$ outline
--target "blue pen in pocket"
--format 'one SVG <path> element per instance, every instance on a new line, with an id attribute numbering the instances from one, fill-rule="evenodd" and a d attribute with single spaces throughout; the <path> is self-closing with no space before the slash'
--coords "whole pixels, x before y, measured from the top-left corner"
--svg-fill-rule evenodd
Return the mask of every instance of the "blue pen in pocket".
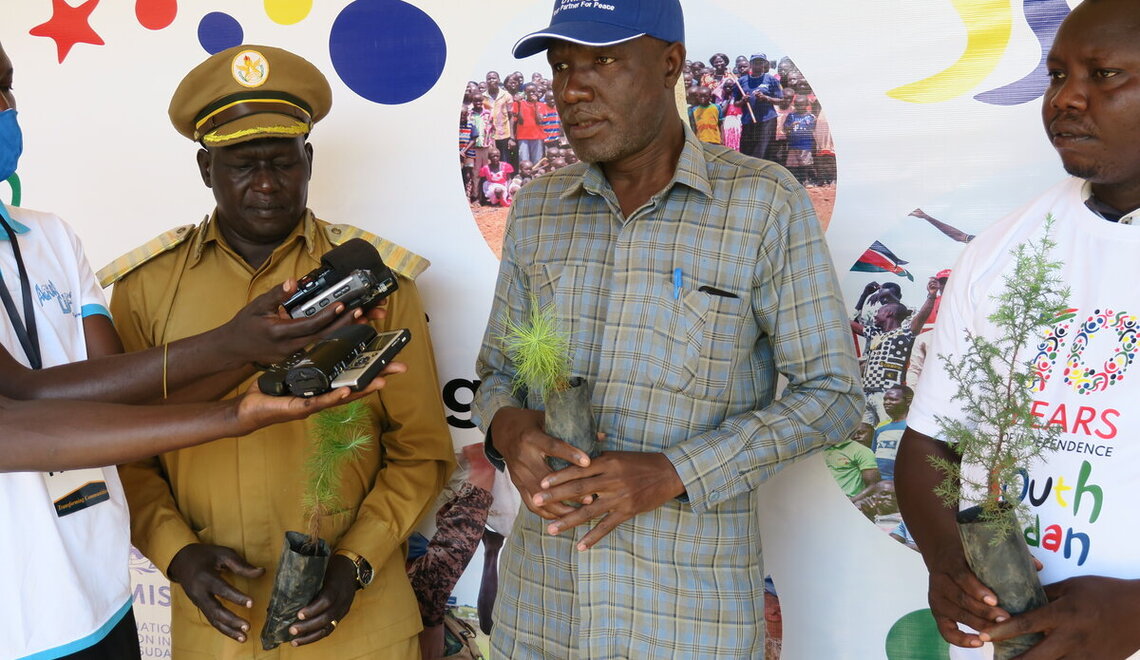
<path id="1" fill-rule="evenodd" d="M 673 296 L 674 300 L 678 300 L 681 295 L 683 280 L 683 273 L 681 268 L 675 268 L 673 272 Z"/>

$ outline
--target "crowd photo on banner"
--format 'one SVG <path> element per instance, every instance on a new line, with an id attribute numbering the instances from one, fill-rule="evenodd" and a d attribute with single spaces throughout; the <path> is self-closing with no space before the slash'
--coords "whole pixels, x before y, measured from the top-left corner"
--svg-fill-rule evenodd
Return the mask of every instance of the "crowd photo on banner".
<path id="1" fill-rule="evenodd" d="M 930 341 L 939 314 L 943 292 L 953 269 L 934 263 L 913 264 L 893 250 L 886 239 L 874 241 L 850 268 L 848 279 L 863 286 L 851 309 L 851 333 L 860 365 L 866 404 L 862 420 L 847 439 L 824 450 L 825 459 L 832 476 L 855 507 L 893 539 L 917 550 L 900 515 L 894 488 L 896 457 L 918 378 L 929 361 L 939 359 L 930 352 Z M 975 235 L 916 208 L 905 216 L 903 235 L 909 239 L 931 241 L 942 245 L 943 264 L 951 263 Z"/>
<path id="2" fill-rule="evenodd" d="M 692 59 L 700 54 L 690 52 L 683 76 L 686 121 L 702 141 L 720 145 L 786 166 L 808 190 L 824 230 L 832 214 L 837 176 L 836 153 L 824 109 L 807 79 L 788 55 L 770 60 L 764 52 L 737 55 L 731 62 L 726 53 L 714 53 L 702 59 Z M 503 69 L 487 71 L 483 78 L 466 83 L 459 112 L 459 157 L 464 190 L 479 228 L 492 250 L 498 257 L 508 208 L 519 189 L 534 178 L 579 161 L 564 134 L 555 104 L 549 71 L 508 71 L 515 65 L 506 61 Z M 748 98 L 753 91 L 761 91 L 767 98 Z"/>
<path id="3" fill-rule="evenodd" d="M 900 514 L 895 491 L 895 461 L 922 369 L 939 358 L 930 351 L 930 342 L 939 315 L 943 293 L 953 269 L 949 266 L 976 235 L 916 207 L 905 216 L 902 230 L 892 235 L 906 246 L 918 240 L 939 245 L 943 261 L 932 263 L 911 263 L 902 250 L 893 250 L 887 237 L 873 242 L 850 268 L 847 280 L 861 287 L 850 311 L 852 340 L 859 360 L 866 404 L 860 424 L 852 431 L 849 438 L 824 450 L 825 461 L 837 484 L 858 510 L 890 537 L 912 549 L 917 549 Z"/>

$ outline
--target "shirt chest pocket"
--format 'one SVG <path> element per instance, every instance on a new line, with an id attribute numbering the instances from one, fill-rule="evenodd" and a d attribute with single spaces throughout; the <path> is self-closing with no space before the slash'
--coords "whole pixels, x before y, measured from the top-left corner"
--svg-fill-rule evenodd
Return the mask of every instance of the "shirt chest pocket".
<path id="1" fill-rule="evenodd" d="M 597 330 L 597 313 L 592 307 L 596 302 L 596 296 L 583 289 L 584 267 L 564 264 L 554 265 L 544 263 L 531 265 L 527 270 L 531 293 L 539 306 L 552 312 L 557 323 L 557 329 L 568 341 L 570 353 L 571 370 L 574 375 L 585 376 L 588 363 L 586 357 L 591 347 L 592 332 Z"/>
<path id="2" fill-rule="evenodd" d="M 699 399 L 715 399 L 723 395 L 732 380 L 733 368 L 740 358 L 742 340 L 741 331 L 744 321 L 745 300 L 695 291 L 687 291 L 679 300 L 667 299 L 660 301 L 656 322 L 651 331 L 656 335 L 653 345 L 663 347 L 662 359 L 650 361 L 650 374 L 655 386 Z"/>

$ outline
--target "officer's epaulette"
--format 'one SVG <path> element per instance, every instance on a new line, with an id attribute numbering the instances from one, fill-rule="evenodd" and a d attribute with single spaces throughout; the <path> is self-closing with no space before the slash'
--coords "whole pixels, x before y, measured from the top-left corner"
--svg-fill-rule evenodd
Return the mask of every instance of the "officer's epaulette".
<path id="1" fill-rule="evenodd" d="M 157 256 L 175 248 L 192 235 L 192 231 L 197 225 L 191 224 L 178 227 L 168 231 L 135 248 L 114 260 L 96 273 L 102 287 L 106 287 L 117 282 L 135 269 Z"/>
<path id="2" fill-rule="evenodd" d="M 351 225 L 345 224 L 329 224 L 323 228 L 330 242 L 337 245 L 354 238 L 361 238 L 372 244 L 377 250 L 384 263 L 395 272 L 413 280 L 430 266 L 430 261 L 399 245 L 386 240 L 376 235 Z"/>

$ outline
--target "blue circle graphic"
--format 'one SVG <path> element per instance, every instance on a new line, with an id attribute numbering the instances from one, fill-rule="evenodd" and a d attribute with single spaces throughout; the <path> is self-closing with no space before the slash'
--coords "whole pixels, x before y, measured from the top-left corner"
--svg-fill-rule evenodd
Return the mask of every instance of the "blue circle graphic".
<path id="1" fill-rule="evenodd" d="M 358 95 L 376 103 L 393 105 L 405 103 L 421 97 L 438 81 L 446 60 L 446 45 L 442 31 L 432 18 L 418 8 L 400 0 L 355 0 L 342 10 L 331 28 L 329 45 L 332 64 L 343 82 Z"/>
<path id="2" fill-rule="evenodd" d="M 230 15 L 222 12 L 212 12 L 207 14 L 200 20 L 198 28 L 198 39 L 202 47 L 210 54 L 215 54 L 224 50 L 243 43 L 244 33 L 240 23 Z"/>

